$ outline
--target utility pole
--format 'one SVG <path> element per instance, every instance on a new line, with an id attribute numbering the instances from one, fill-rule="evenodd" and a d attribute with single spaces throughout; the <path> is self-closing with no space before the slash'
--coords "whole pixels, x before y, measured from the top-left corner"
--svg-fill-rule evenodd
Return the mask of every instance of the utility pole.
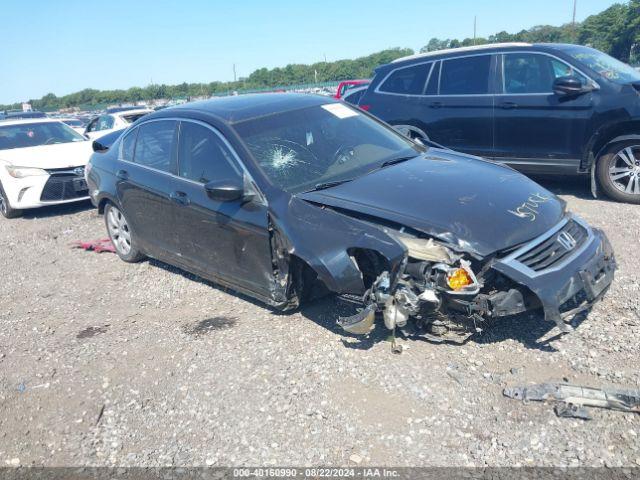
<path id="1" fill-rule="evenodd" d="M 474 45 L 476 44 L 476 40 L 477 22 L 477 15 L 474 15 L 474 19 L 473 34 L 473 43 Z"/>
<path id="2" fill-rule="evenodd" d="M 576 20 L 576 12 L 577 0 L 574 0 L 573 5 L 573 12 L 572 21 L 572 25 L 575 26 Z"/>
<path id="3" fill-rule="evenodd" d="M 234 62 L 233 67 L 233 73 L 234 83 L 235 83 L 237 79 L 236 78 L 236 65 Z"/>

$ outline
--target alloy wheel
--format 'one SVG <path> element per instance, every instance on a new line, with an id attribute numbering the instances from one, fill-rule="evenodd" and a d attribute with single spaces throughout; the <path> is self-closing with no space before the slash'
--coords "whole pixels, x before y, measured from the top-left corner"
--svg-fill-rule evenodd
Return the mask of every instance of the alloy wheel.
<path id="1" fill-rule="evenodd" d="M 633 195 L 640 195 L 640 146 L 631 145 L 626 147 L 620 151 L 613 157 L 609 166 L 609 177 L 613 185 L 622 192 Z"/>
<path id="2" fill-rule="evenodd" d="M 107 225 L 110 237 L 114 246 L 121 255 L 128 255 L 131 250 L 131 233 L 126 219 L 120 210 L 113 206 L 110 206 L 107 216 Z"/>

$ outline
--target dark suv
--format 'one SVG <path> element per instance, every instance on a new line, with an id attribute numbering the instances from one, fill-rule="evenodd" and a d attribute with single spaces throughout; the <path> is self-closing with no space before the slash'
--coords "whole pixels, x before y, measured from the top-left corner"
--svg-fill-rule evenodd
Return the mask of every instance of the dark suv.
<path id="1" fill-rule="evenodd" d="M 358 105 L 412 137 L 432 140 L 454 149 L 506 163 L 526 173 L 590 174 L 594 191 L 597 183 L 613 199 L 640 204 L 640 72 L 595 49 L 570 44 L 537 44 L 511 43 L 439 51 L 402 58 L 378 68 L 375 77 Z"/>

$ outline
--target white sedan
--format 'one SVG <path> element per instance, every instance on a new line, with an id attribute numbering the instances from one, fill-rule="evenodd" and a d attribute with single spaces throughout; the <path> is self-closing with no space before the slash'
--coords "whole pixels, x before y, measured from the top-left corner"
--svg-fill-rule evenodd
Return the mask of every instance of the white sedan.
<path id="1" fill-rule="evenodd" d="M 129 125 L 145 115 L 154 111 L 150 109 L 128 109 L 128 110 L 113 112 L 108 112 L 91 120 L 87 126 L 84 134 L 93 140 L 109 133 L 127 128 Z"/>
<path id="2" fill-rule="evenodd" d="M 50 205 L 81 201 L 89 198 L 87 186 L 84 176 L 84 170 L 92 152 L 91 142 L 62 122 L 50 119 L 0 120 L 0 213 L 7 218 L 13 218 L 21 215 L 22 210 Z"/>

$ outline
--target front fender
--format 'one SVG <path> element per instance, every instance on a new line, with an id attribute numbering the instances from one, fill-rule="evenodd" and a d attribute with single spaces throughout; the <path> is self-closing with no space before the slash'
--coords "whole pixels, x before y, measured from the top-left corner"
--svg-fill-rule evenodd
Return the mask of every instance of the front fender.
<path id="1" fill-rule="evenodd" d="M 356 263 L 348 253 L 350 249 L 357 248 L 371 250 L 378 253 L 387 261 L 392 274 L 397 271 L 406 254 L 405 248 L 381 229 L 369 224 L 292 196 L 284 195 L 270 203 L 270 213 L 275 227 L 285 240 L 288 253 L 296 256 L 308 264 L 316 273 L 318 277 L 330 291 L 340 294 L 363 294 L 365 289 L 361 272 Z"/>

